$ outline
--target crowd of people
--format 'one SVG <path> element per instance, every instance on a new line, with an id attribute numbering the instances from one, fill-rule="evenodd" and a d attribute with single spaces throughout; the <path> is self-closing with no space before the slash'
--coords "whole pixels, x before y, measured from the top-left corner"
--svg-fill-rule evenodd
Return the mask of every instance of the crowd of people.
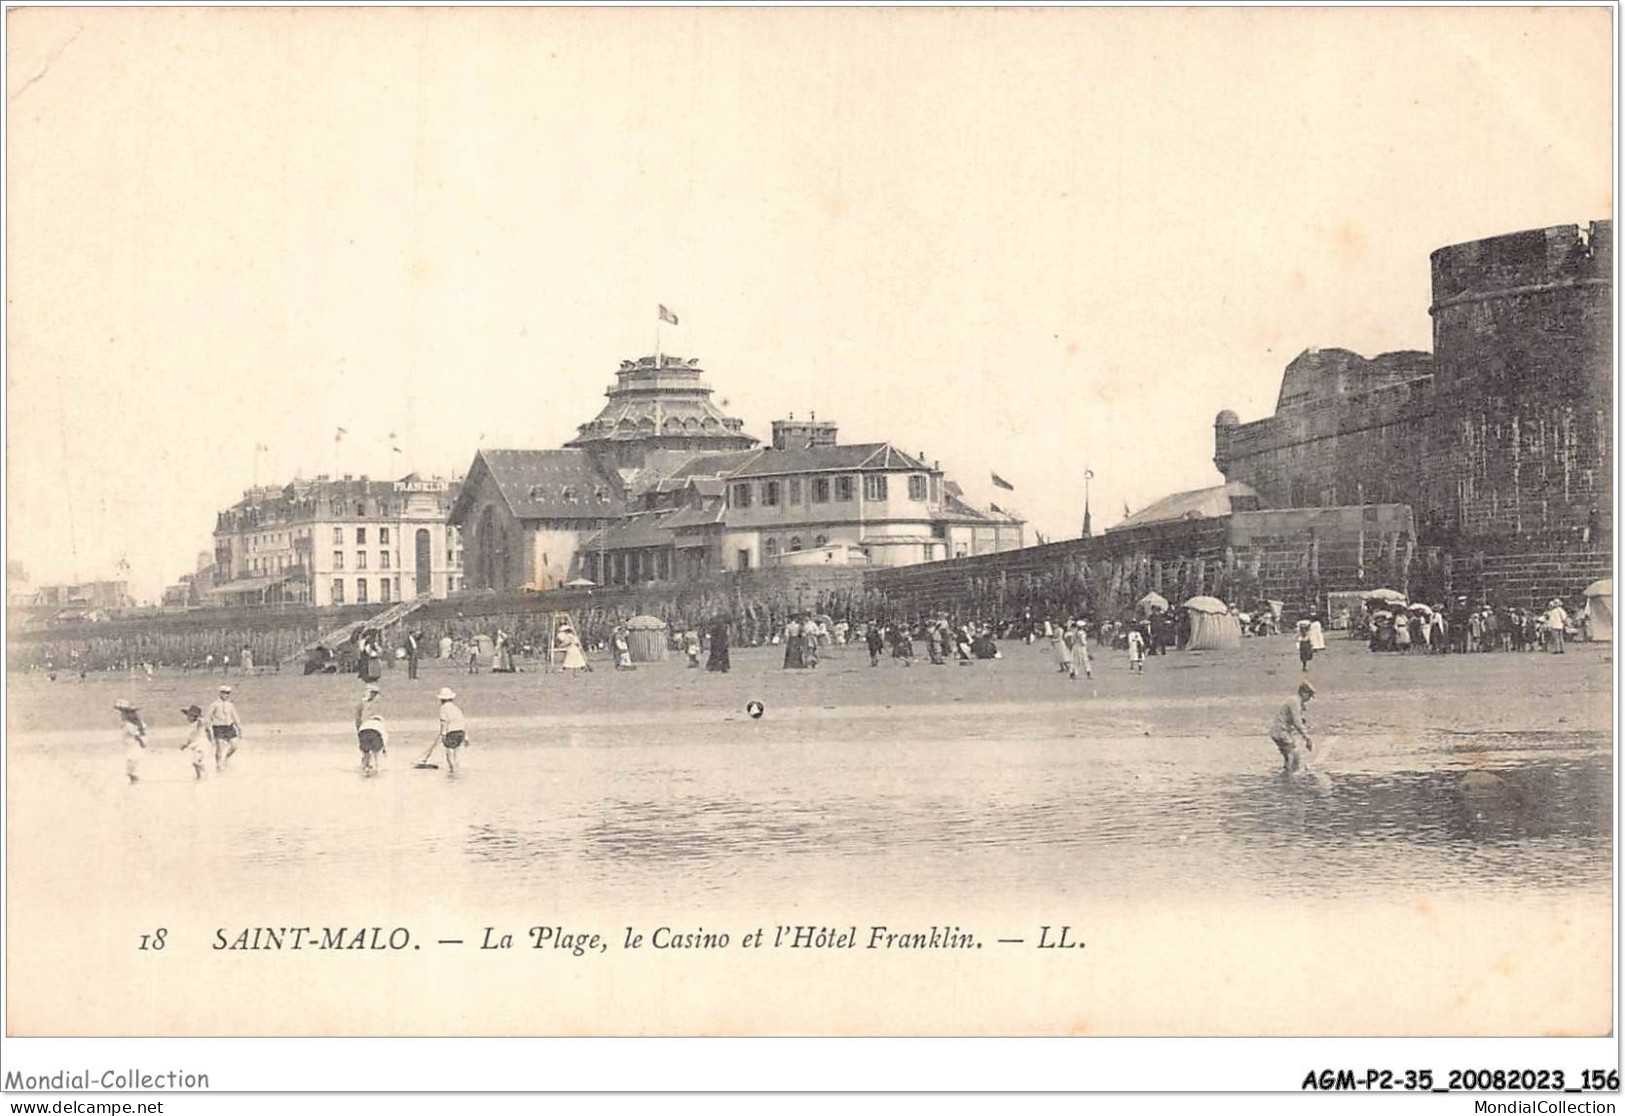
<path id="1" fill-rule="evenodd" d="M 1386 607 L 1372 607 L 1365 621 L 1364 630 L 1371 651 L 1430 654 L 1545 651 L 1561 654 L 1572 639 L 1589 634 L 1574 619 L 1559 597 L 1551 599 L 1544 610 L 1507 606 L 1495 607 L 1483 602 L 1473 606 L 1462 596 L 1453 605 L 1392 602 Z"/>
<path id="2" fill-rule="evenodd" d="M 885 657 L 912 668 L 920 641 L 931 666 L 1002 659 L 998 640 L 1048 641 L 1058 674 L 1093 680 L 1101 652 L 1122 652 L 1130 676 L 1143 676 L 1148 660 L 1188 644 L 1193 627 L 1187 610 L 1153 607 L 1111 618 L 1084 617 L 1035 619 L 1029 610 L 1015 619 L 976 621 L 940 614 L 912 621 L 877 619 L 855 621 L 807 612 L 795 613 L 766 642 L 783 648 L 782 669 L 816 670 L 827 654 L 855 643 L 868 651 L 870 667 L 879 667 Z M 468 672 L 518 673 L 517 661 L 541 653 L 566 675 L 592 672 L 587 646 L 571 623 L 556 624 L 542 647 L 500 628 L 454 638 L 448 631 L 432 642 L 421 629 L 405 630 L 388 639 L 382 631 L 365 627 L 337 650 L 322 647 L 311 658 L 319 670 L 354 669 L 365 690 L 353 718 L 363 772 L 374 774 L 388 746 L 388 728 L 381 710 L 381 673 L 404 661 L 408 680 L 418 679 L 421 660 L 434 652 L 442 660 L 467 663 Z M 1410 603 L 1392 594 L 1370 597 L 1359 616 L 1340 615 L 1332 626 L 1366 641 L 1372 651 L 1432 654 L 1547 651 L 1561 655 L 1571 637 L 1587 635 L 1584 613 L 1576 617 L 1555 597 L 1542 609 L 1470 603 L 1464 596 L 1449 604 Z M 1308 732 L 1307 707 L 1316 690 L 1307 677 L 1316 658 L 1326 650 L 1326 626 L 1318 614 L 1295 621 L 1296 643 L 1303 681 L 1296 696 L 1279 710 L 1268 731 L 1289 773 L 1304 767 L 1315 749 Z M 216 772 L 225 772 L 244 738 L 230 683 L 222 683 L 208 708 L 192 704 L 179 710 L 188 727 L 182 746 L 198 779 L 203 778 L 211 753 Z M 703 625 L 660 634 L 692 669 L 729 672 L 733 622 L 724 614 Z M 467 739 L 466 721 L 452 689 L 438 691 L 439 731 L 415 766 L 428 767 L 435 749 L 444 749 L 448 771 L 455 774 Z M 129 782 L 138 782 L 147 746 L 147 725 L 133 702 L 116 702 Z M 625 622 L 613 625 L 599 647 L 618 671 L 633 670 L 632 632 Z M 252 647 L 234 653 L 206 654 L 198 665 L 203 670 L 256 672 Z M 83 679 L 86 665 L 74 652 L 66 668 Z M 54 682 L 58 666 L 49 658 L 42 664 Z M 1270 624 L 1260 631 L 1273 632 L 1280 617 L 1272 607 Z M 139 664 L 151 677 L 152 664 Z"/>

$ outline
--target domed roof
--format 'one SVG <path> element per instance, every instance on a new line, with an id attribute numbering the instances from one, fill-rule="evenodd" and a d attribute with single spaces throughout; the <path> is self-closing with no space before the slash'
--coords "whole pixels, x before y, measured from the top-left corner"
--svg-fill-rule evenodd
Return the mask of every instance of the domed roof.
<path id="1" fill-rule="evenodd" d="M 1239 416 L 1233 411 L 1229 409 L 1224 409 L 1219 412 L 1215 420 L 1215 426 L 1232 426 L 1239 425 Z"/>

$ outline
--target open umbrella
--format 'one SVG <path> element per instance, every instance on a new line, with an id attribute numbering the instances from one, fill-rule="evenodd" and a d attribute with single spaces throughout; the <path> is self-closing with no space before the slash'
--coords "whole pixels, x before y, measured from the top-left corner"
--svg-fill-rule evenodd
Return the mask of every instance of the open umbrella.
<path id="1" fill-rule="evenodd" d="M 1585 589 L 1583 595 L 1587 597 L 1612 596 L 1612 578 L 1606 578 L 1594 582 Z"/>
<path id="2" fill-rule="evenodd" d="M 564 587 L 596 587 L 596 583 L 591 579 L 583 577 L 570 580 L 564 583 Z"/>
<path id="3" fill-rule="evenodd" d="M 1168 600 L 1154 591 L 1146 593 L 1136 604 L 1144 611 L 1165 611 L 1169 606 Z"/>
<path id="4" fill-rule="evenodd" d="M 1197 596 L 1189 599 L 1185 602 L 1183 607 L 1193 611 L 1211 614 L 1222 614 L 1228 612 L 1228 607 L 1219 599 L 1209 596 Z"/>
<path id="5" fill-rule="evenodd" d="M 1433 611 L 1432 608 L 1424 603 L 1413 603 L 1408 606 L 1411 611 L 1431 615 Z"/>
<path id="6" fill-rule="evenodd" d="M 1374 600 L 1389 603 L 1405 603 L 1407 599 L 1404 594 L 1390 588 L 1380 588 L 1369 591 L 1364 595 L 1364 599 L 1369 602 Z"/>

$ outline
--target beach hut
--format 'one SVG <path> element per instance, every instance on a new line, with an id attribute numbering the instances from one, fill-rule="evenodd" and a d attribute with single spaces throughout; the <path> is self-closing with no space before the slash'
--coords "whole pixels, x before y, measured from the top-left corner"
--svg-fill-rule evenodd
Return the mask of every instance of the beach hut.
<path id="1" fill-rule="evenodd" d="M 1242 634 L 1240 621 L 1220 599 L 1199 595 L 1188 600 L 1182 606 L 1189 612 L 1191 634 L 1186 650 L 1239 650 Z"/>
<path id="2" fill-rule="evenodd" d="M 1612 581 L 1609 577 L 1595 582 L 1585 589 L 1588 640 L 1601 641 L 1611 642 L 1612 636 L 1613 602 Z"/>
<path id="3" fill-rule="evenodd" d="M 659 618 L 645 615 L 634 617 L 626 623 L 628 648 L 633 662 L 656 662 L 665 660 L 668 645 L 667 624 Z"/>

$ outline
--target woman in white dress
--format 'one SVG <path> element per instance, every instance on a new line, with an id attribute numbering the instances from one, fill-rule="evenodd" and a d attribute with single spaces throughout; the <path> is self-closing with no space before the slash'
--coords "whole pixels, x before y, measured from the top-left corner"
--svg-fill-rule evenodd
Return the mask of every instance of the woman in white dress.
<path id="1" fill-rule="evenodd" d="M 562 669 L 568 671 L 591 670 L 584 656 L 579 638 L 568 624 L 560 628 L 557 637 L 557 646 L 563 653 Z"/>

